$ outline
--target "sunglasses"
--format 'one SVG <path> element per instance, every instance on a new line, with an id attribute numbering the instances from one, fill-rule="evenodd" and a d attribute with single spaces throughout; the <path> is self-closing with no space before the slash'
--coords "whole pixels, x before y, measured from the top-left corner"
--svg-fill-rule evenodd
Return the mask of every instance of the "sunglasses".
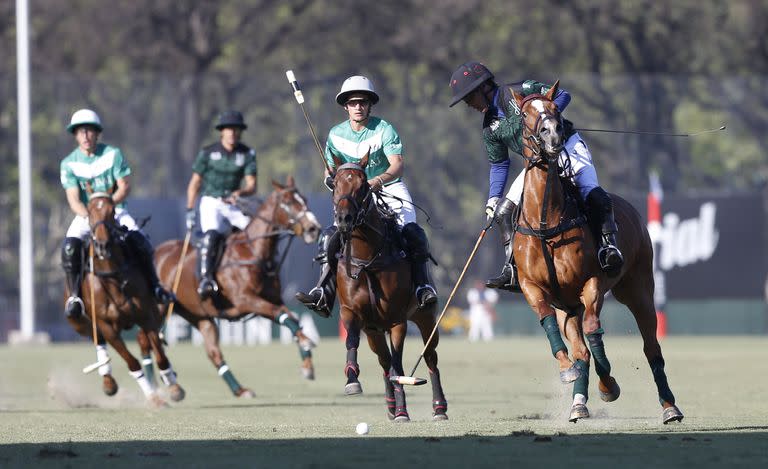
<path id="1" fill-rule="evenodd" d="M 353 99 L 355 100 L 350 100 L 345 103 L 345 106 L 354 107 L 358 105 L 362 106 L 363 107 L 367 107 L 370 103 L 370 101 L 366 99 Z"/>

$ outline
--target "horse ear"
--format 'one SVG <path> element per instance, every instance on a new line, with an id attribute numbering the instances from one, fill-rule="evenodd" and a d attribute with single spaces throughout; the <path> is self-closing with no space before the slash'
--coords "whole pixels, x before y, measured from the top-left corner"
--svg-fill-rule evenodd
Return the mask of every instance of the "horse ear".
<path id="1" fill-rule="evenodd" d="M 86 193 L 91 194 L 93 193 L 93 189 L 90 181 L 86 181 L 85 186 Z"/>
<path id="2" fill-rule="evenodd" d="M 517 109 L 522 109 L 522 105 L 524 98 L 525 97 L 514 90 L 511 90 L 514 99 L 517 105 Z"/>
<path id="3" fill-rule="evenodd" d="M 332 154 L 332 159 L 334 164 L 332 170 L 333 170 L 332 173 L 336 171 L 334 170 L 343 164 L 343 160 L 342 162 L 341 158 L 334 154 Z"/>
<path id="4" fill-rule="evenodd" d="M 557 94 L 559 89 L 559 80 L 557 80 L 554 84 L 547 92 L 545 96 L 548 100 L 553 101 Z"/>
<path id="5" fill-rule="evenodd" d="M 286 186 L 289 187 L 295 187 L 295 183 L 294 179 L 292 175 L 289 175 L 287 178 Z"/>
<path id="6" fill-rule="evenodd" d="M 364 155 L 359 162 L 359 164 L 364 170 L 367 165 L 369 161 L 369 158 L 371 149 L 369 145 L 367 144 L 363 144 L 360 149 L 365 151 Z"/>
<path id="7" fill-rule="evenodd" d="M 272 182 L 273 187 L 277 190 L 281 190 L 284 189 L 285 186 L 284 186 L 278 182 L 273 179 Z"/>

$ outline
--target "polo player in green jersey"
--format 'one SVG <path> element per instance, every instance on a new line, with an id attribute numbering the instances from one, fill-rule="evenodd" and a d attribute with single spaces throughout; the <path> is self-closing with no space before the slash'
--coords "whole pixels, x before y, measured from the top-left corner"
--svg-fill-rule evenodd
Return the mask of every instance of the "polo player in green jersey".
<path id="1" fill-rule="evenodd" d="M 325 157 L 330 168 L 335 168 L 334 157 L 338 158 L 344 163 L 357 163 L 369 151 L 369 161 L 365 170 L 371 190 L 377 199 L 383 202 L 394 212 L 413 267 L 413 276 L 416 287 L 415 292 L 420 308 L 437 301 L 436 291 L 430 283 L 427 262 L 431 258 L 426 233 L 416 222 L 416 214 L 409 191 L 402 178 L 404 165 L 403 160 L 403 146 L 396 130 L 390 123 L 371 114 L 372 108 L 380 99 L 369 79 L 363 76 L 352 76 L 345 80 L 335 100 L 346 111 L 348 118 L 331 129 L 326 142 Z M 323 317 L 329 317 L 335 301 L 336 285 L 336 255 L 339 245 L 336 226 L 331 226 L 321 236 L 319 253 L 316 258 L 322 265 L 321 277 L 317 286 L 308 293 L 298 292 L 295 297 L 309 308 Z M 332 191 L 332 176 L 326 172 L 326 184 Z"/>
<path id="2" fill-rule="evenodd" d="M 198 195 L 202 188 L 202 196 L 199 203 L 200 219 L 200 228 L 203 233 L 200 254 L 198 295 L 203 299 L 211 297 L 219 290 L 215 275 L 220 252 L 230 226 L 244 230 L 251 220 L 237 206 L 238 198 L 253 194 L 257 188 L 257 167 L 255 151 L 239 141 L 243 130 L 247 129 L 242 114 L 236 111 L 226 111 L 219 115 L 218 123 L 215 127 L 220 133 L 219 141 L 204 147 L 198 154 L 192 168 L 193 173 L 187 188 L 187 230 L 193 230 L 197 222 L 195 208 Z"/>
<path id="3" fill-rule="evenodd" d="M 68 295 L 65 305 L 65 315 L 75 318 L 83 313 L 83 303 L 80 297 L 80 278 L 82 262 L 82 240 L 90 235 L 87 205 L 90 198 L 86 188 L 89 184 L 93 192 L 108 192 L 114 190 L 111 197 L 115 203 L 115 220 L 128 231 L 125 239 L 128 248 L 136 257 L 143 274 L 147 279 L 158 301 L 165 303 L 172 301 L 174 297 L 160 285 L 153 263 L 153 248 L 125 207 L 125 201 L 131 190 L 130 176 L 131 168 L 118 147 L 97 142 L 103 129 L 100 118 L 93 110 L 82 109 L 75 112 L 72 116 L 67 130 L 75 136 L 78 147 L 62 160 L 60 166 L 61 184 L 65 190 L 68 203 L 75 216 L 66 233 L 62 248 L 62 265 L 66 275 Z"/>

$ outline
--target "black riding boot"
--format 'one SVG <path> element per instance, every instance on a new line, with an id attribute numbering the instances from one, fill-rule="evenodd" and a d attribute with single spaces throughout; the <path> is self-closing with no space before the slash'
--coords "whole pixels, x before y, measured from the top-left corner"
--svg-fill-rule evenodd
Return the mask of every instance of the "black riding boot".
<path id="1" fill-rule="evenodd" d="M 215 279 L 216 269 L 218 263 L 220 247 L 225 237 L 213 229 L 205 232 L 202 240 L 199 254 L 200 256 L 200 263 L 199 267 L 200 281 L 197 291 L 201 299 L 206 299 L 214 295 L 219 291 L 219 287 Z"/>
<path id="2" fill-rule="evenodd" d="M 74 237 L 66 237 L 62 245 L 61 256 L 62 265 L 66 278 L 66 285 L 68 297 L 65 303 L 64 309 L 65 315 L 74 319 L 82 315 L 84 309 L 84 305 L 80 295 L 80 284 L 82 269 L 82 240 Z"/>
<path id="3" fill-rule="evenodd" d="M 486 286 L 490 288 L 503 289 L 515 292 L 521 292 L 520 286 L 517 279 L 517 269 L 515 264 L 513 246 L 514 235 L 513 218 L 513 214 L 517 207 L 513 202 L 505 197 L 496 211 L 495 220 L 502 230 L 503 235 L 506 260 L 500 275 L 486 281 Z"/>
<path id="4" fill-rule="evenodd" d="M 297 292 L 295 297 L 308 308 L 324 318 L 328 318 L 332 313 L 335 301 L 336 289 L 336 275 L 337 259 L 336 255 L 339 248 L 339 239 L 336 227 L 332 226 L 324 231 L 318 243 L 318 254 L 315 259 L 322 267 L 320 279 L 316 287 L 312 289 L 309 293 Z"/>
<path id="5" fill-rule="evenodd" d="M 595 222 L 598 222 L 600 226 L 600 234 L 598 255 L 598 259 L 601 269 L 610 276 L 617 275 L 620 271 L 624 262 L 623 256 L 617 245 L 616 238 L 618 231 L 618 227 L 615 221 L 614 216 L 613 203 L 610 197 L 601 187 L 597 187 L 590 192 L 587 197 L 587 202 L 592 212 Z"/>
<path id="6" fill-rule="evenodd" d="M 412 263 L 412 274 L 416 288 L 415 293 L 420 309 L 437 302 L 437 297 L 436 290 L 430 283 L 428 268 L 427 262 L 431 259 L 427 236 L 423 229 L 417 223 L 408 223 L 402 229 L 402 235 L 405 242 L 409 257 Z"/>
<path id="7" fill-rule="evenodd" d="M 173 294 L 165 290 L 160 283 L 155 269 L 153 257 L 153 248 L 149 241 L 141 231 L 129 231 L 126 235 L 125 239 L 129 250 L 135 254 L 140 268 L 148 281 L 150 288 L 158 302 L 164 303 L 168 303 L 175 300 Z"/>

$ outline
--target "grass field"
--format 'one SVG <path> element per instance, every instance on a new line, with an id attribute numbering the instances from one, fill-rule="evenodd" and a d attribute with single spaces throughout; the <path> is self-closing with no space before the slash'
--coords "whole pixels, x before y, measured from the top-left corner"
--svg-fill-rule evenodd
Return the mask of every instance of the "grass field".
<path id="1" fill-rule="evenodd" d="M 412 423 L 396 424 L 386 420 L 381 370 L 367 346 L 360 352 L 362 396 L 343 396 L 344 346 L 328 338 L 315 350 L 316 382 L 301 379 L 297 348 L 283 345 L 224 348 L 225 357 L 238 379 L 257 393 L 255 400 L 235 400 L 206 358 L 203 349 L 186 344 L 170 347 L 169 354 L 188 398 L 163 410 L 147 409 L 139 389 L 119 357 L 113 353 L 113 368 L 121 389 L 114 398 L 102 395 L 98 375 L 82 375 L 81 368 L 95 359 L 91 345 L 84 343 L 34 347 L 0 347 L 0 467 L 301 467 L 314 468 L 407 467 L 640 467 L 768 467 L 768 337 L 669 337 L 663 343 L 670 384 L 686 420 L 663 426 L 655 389 L 639 338 L 607 336 L 604 342 L 623 393 L 618 401 L 604 404 L 597 395 L 595 376 L 591 378 L 589 407 L 592 417 L 574 424 L 567 422 L 571 389 L 559 383 L 555 362 L 544 337 L 508 338 L 476 345 L 459 339 L 443 339 L 438 349 L 450 421 L 431 422 L 430 386 L 406 388 Z M 405 368 L 410 371 L 422 347 L 412 337 L 406 349 Z M 371 427 L 368 436 L 355 435 L 355 425 L 365 420 Z M 415 375 L 427 375 L 423 363 Z"/>

